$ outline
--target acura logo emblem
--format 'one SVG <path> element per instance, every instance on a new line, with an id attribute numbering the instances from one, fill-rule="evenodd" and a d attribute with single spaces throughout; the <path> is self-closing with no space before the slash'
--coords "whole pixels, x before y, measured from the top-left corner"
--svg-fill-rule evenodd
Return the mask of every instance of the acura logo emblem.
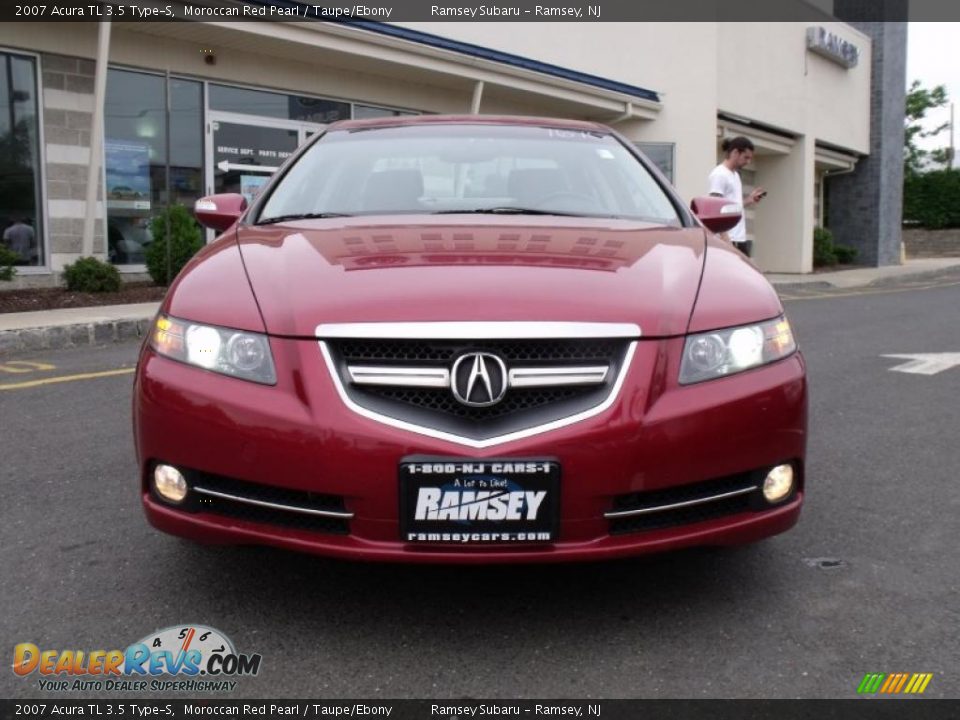
<path id="1" fill-rule="evenodd" d="M 496 355 L 480 352 L 472 352 L 460 356 L 454 363 L 451 374 L 451 389 L 456 399 L 462 404 L 473 407 L 484 407 L 496 404 L 504 397 L 507 389 L 507 371 L 504 362 Z"/>

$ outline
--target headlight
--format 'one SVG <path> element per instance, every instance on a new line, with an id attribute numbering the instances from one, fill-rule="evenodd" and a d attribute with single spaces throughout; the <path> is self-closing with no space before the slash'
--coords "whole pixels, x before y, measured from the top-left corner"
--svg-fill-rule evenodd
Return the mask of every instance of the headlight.
<path id="1" fill-rule="evenodd" d="M 268 339 L 266 335 L 188 322 L 162 315 L 157 318 L 150 340 L 151 347 L 161 355 L 212 371 L 263 384 L 276 384 L 276 374 Z"/>
<path id="2" fill-rule="evenodd" d="M 687 336 L 685 343 L 679 377 L 680 384 L 690 384 L 732 374 L 779 360 L 793 353 L 797 349 L 789 323 L 784 316 L 776 319 L 758 324 Z"/>

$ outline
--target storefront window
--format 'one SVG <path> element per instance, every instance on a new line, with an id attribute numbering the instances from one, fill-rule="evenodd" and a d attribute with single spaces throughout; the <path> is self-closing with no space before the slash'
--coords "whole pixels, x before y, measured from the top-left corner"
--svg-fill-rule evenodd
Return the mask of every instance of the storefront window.
<path id="1" fill-rule="evenodd" d="M 354 104 L 353 119 L 365 119 L 386 117 L 399 116 L 415 115 L 416 113 L 374 106 Z"/>
<path id="2" fill-rule="evenodd" d="M 349 103 L 326 99 L 300 96 L 212 84 L 209 87 L 209 100 L 211 110 L 215 110 L 314 123 L 319 124 L 326 124 L 351 117 Z"/>
<path id="3" fill-rule="evenodd" d="M 3 244 L 19 256 L 16 265 L 34 266 L 43 264 L 42 227 L 40 192 L 37 84 L 37 70 L 34 58 L 0 52 L 0 225 Z"/>
<path id="4" fill-rule="evenodd" d="M 652 143 L 638 142 L 635 146 L 648 157 L 668 179 L 670 183 L 674 183 L 674 143 Z"/>
<path id="5" fill-rule="evenodd" d="M 168 155 L 166 143 L 166 79 L 162 76 L 111 69 L 108 75 L 105 124 L 105 165 L 108 226 L 108 257 L 115 264 L 143 264 L 145 248 L 151 241 L 150 225 L 153 216 L 170 204 L 180 204 L 190 207 L 203 193 L 203 159 L 202 90 L 201 83 L 174 78 L 170 80 L 170 150 Z M 170 192 L 165 187 L 169 162 Z"/>

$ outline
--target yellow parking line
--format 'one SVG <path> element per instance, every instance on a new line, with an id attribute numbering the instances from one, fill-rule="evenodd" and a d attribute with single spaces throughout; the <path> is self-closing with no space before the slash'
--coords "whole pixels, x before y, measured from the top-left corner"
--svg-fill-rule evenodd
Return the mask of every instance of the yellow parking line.
<path id="1" fill-rule="evenodd" d="M 0 363 L 0 372 L 20 374 L 23 373 L 28 373 L 36 371 L 43 371 L 56 369 L 52 364 L 33 361 L 10 361 L 5 363 Z"/>
<path id="2" fill-rule="evenodd" d="M 0 390 L 12 390 L 21 389 L 50 384 L 107 377 L 134 373 L 135 368 L 124 368 L 114 370 L 53 377 L 17 383 L 0 384 Z"/>

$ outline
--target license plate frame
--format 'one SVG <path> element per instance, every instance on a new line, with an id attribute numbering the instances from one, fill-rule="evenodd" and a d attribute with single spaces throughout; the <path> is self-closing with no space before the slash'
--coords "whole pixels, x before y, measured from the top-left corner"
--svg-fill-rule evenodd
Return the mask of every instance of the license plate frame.
<path id="1" fill-rule="evenodd" d="M 558 541 L 560 509 L 561 463 L 554 457 L 491 458 L 408 456 L 401 459 L 398 468 L 400 507 L 400 535 L 404 542 L 419 545 L 488 545 L 492 544 L 523 545 L 549 544 Z"/>

